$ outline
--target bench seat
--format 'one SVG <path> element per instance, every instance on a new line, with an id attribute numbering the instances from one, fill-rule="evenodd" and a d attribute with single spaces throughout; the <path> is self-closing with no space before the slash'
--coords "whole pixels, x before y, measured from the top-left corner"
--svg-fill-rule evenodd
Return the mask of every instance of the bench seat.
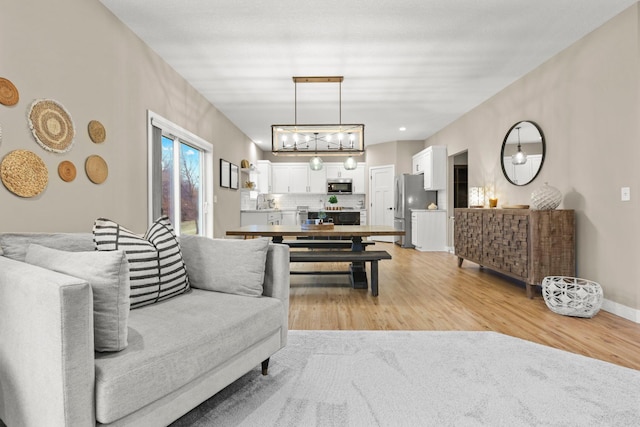
<path id="1" fill-rule="evenodd" d="M 298 239 L 296 240 L 283 240 L 282 243 L 287 245 L 291 248 L 327 249 L 351 249 L 352 245 L 352 240 L 334 240 Z M 362 241 L 363 248 L 365 248 L 376 243 L 373 241 Z"/>
<path id="2" fill-rule="evenodd" d="M 363 251 L 359 252 L 355 251 L 290 251 L 290 262 L 345 262 L 360 263 L 371 262 L 371 291 L 373 296 L 378 296 L 378 261 L 385 259 L 392 259 L 391 255 L 385 251 Z M 291 274 L 316 274 L 319 272 L 300 272 L 292 271 Z M 340 274 L 335 272 L 324 272 L 324 274 Z"/>

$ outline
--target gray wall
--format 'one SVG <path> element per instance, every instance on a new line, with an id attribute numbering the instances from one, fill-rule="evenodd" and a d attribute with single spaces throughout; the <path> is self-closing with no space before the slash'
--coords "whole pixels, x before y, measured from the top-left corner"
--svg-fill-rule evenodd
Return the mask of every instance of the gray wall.
<path id="1" fill-rule="evenodd" d="M 0 124 L 3 136 L 0 145 L 0 158 L 15 149 L 29 149 L 43 158 L 49 171 L 49 185 L 41 195 L 30 199 L 20 199 L 0 184 L 0 231 L 90 231 L 94 218 L 102 216 L 115 220 L 141 233 L 147 226 L 147 152 L 146 113 L 148 108 L 214 144 L 216 171 L 220 157 L 237 164 L 244 158 L 254 161 L 263 154 L 251 141 L 96 0 L 65 0 L 61 1 L 4 1 L 0 15 L 0 76 L 10 79 L 20 91 L 20 103 L 11 107 L 0 105 Z M 26 116 L 31 103 L 37 98 L 52 98 L 63 104 L 75 121 L 76 137 L 73 149 L 64 155 L 46 152 L 37 145 L 29 130 Z M 215 175 L 214 190 L 218 200 L 215 206 L 215 235 L 222 236 L 225 230 L 239 225 L 239 192 L 219 187 L 219 175 Z M 101 185 L 92 184 L 83 172 L 84 159 L 91 154 L 98 154 L 108 162 L 109 178 Z M 101 144 L 92 144 L 87 133 L 87 123 L 93 119 L 101 121 L 107 130 L 107 140 Z M 57 166 L 63 160 L 73 161 L 79 173 L 73 182 L 65 183 L 57 176 Z"/>
<path id="2" fill-rule="evenodd" d="M 565 194 L 561 208 L 575 209 L 577 216 L 577 267 L 579 276 L 599 282 L 603 287 L 606 299 L 633 309 L 625 316 L 640 321 L 640 274 L 638 258 L 640 251 L 640 168 L 636 165 L 640 159 L 640 105 L 639 8 L 636 4 L 462 117 L 426 141 L 426 145 L 447 145 L 449 156 L 468 150 L 469 186 L 494 186 L 501 204 L 529 204 L 531 193 L 546 182 L 560 189 Z M 529 185 L 519 187 L 509 184 L 502 174 L 499 157 L 501 144 L 509 128 L 519 120 L 532 120 L 540 126 L 546 137 L 547 153 L 540 175 Z M 623 202 L 619 199 L 622 186 L 631 186 L 631 201 Z M 625 307 L 617 307 L 617 313 L 625 313 Z"/>
<path id="3" fill-rule="evenodd" d="M 367 147 L 367 167 L 390 165 L 391 164 L 395 166 L 395 171 L 396 175 L 407 173 L 411 173 L 412 163 L 412 156 L 425 148 L 424 141 L 393 141 L 384 143 L 377 144 Z"/>

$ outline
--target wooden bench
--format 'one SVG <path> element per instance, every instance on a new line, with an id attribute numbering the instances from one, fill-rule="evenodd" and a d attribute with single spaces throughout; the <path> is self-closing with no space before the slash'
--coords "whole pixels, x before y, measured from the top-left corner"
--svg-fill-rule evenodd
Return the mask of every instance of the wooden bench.
<path id="1" fill-rule="evenodd" d="M 332 240 L 298 239 L 296 240 L 283 240 L 282 243 L 287 245 L 291 248 L 327 249 L 352 249 L 352 240 Z M 363 249 L 366 249 L 367 246 L 374 245 L 375 241 L 362 241 Z"/>
<path id="2" fill-rule="evenodd" d="M 359 252 L 353 251 L 290 251 L 290 262 L 345 262 L 360 263 L 371 262 L 371 291 L 373 296 L 378 296 L 378 261 L 385 259 L 392 259 L 391 255 L 385 251 L 363 251 Z M 353 274 L 353 271 L 316 271 L 312 272 L 308 271 L 291 271 L 291 274 Z"/>

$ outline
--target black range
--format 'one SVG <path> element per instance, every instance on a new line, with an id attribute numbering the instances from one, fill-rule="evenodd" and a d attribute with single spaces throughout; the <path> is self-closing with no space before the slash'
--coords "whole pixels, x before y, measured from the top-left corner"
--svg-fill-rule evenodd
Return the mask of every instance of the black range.
<path id="1" fill-rule="evenodd" d="M 327 211 L 323 211 L 326 215 L 325 222 L 332 222 L 336 225 L 360 225 L 360 212 L 353 210 L 339 210 L 333 211 L 329 210 Z M 319 211 L 308 211 L 308 219 L 315 219 L 319 218 Z"/>

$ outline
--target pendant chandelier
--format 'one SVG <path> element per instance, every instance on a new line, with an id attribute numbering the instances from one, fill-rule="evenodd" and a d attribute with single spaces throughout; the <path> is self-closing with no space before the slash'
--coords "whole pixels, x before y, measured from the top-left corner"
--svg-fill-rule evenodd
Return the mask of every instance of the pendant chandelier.
<path id="1" fill-rule="evenodd" d="M 312 170 L 321 170 L 323 162 L 319 155 L 328 156 L 350 156 L 345 162 L 345 169 L 356 169 L 357 163 L 352 156 L 364 154 L 364 124 L 343 124 L 341 116 L 342 109 L 341 102 L 342 96 L 341 91 L 343 76 L 330 76 L 328 77 L 293 77 L 295 92 L 294 103 L 295 117 L 294 124 L 286 124 L 272 125 L 272 154 L 277 155 L 300 156 L 313 156 L 309 163 Z M 338 124 L 297 124 L 297 83 L 339 83 L 339 117 Z M 313 145 L 311 144 L 313 136 Z"/>
<path id="2" fill-rule="evenodd" d="M 516 153 L 512 155 L 512 164 L 517 165 L 521 165 L 526 164 L 527 160 L 527 156 L 525 152 L 523 150 L 522 152 L 520 137 L 520 126 L 516 127 L 518 134 L 518 138 L 517 151 Z"/>

